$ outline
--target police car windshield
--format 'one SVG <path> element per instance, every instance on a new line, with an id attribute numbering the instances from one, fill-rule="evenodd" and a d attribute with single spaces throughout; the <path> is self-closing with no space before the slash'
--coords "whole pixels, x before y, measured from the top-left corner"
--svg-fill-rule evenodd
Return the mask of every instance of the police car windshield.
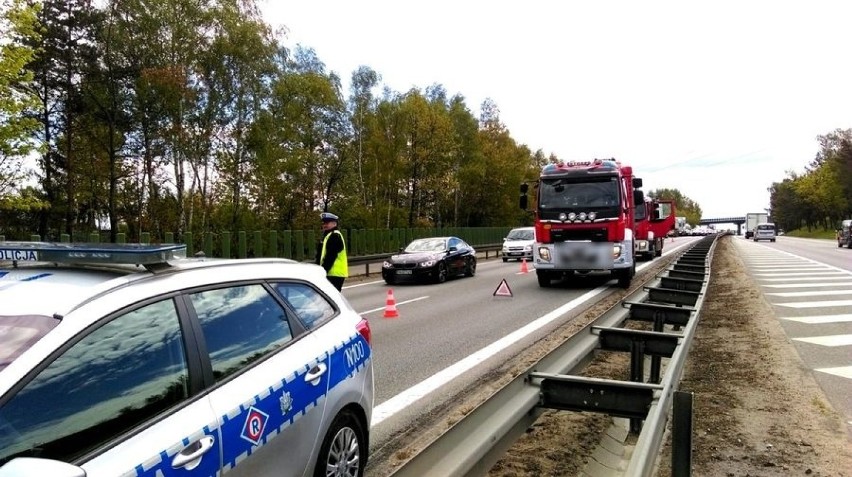
<path id="1" fill-rule="evenodd" d="M 55 327 L 60 321 L 51 317 L 38 315 L 20 315 L 16 316 L 0 316 L 0 372 L 20 355 Z"/>

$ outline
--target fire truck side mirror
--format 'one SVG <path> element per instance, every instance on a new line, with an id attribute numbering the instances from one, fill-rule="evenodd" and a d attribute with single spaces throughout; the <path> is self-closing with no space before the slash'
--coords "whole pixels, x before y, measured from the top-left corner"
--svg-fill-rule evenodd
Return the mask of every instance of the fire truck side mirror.
<path id="1" fill-rule="evenodd" d="M 634 206 L 639 205 L 644 203 L 644 195 L 642 191 L 640 190 L 634 190 L 633 192 L 633 196 Z"/>
<path id="2" fill-rule="evenodd" d="M 632 180 L 633 189 L 634 188 L 641 188 L 643 184 L 642 179 L 640 178 L 634 177 Z"/>
<path id="3" fill-rule="evenodd" d="M 519 205 L 522 210 L 526 210 L 528 205 L 528 200 L 527 196 L 528 188 L 528 184 L 522 183 L 520 186 L 520 192 Z"/>
<path id="4" fill-rule="evenodd" d="M 528 191 L 528 184 L 524 183 L 520 184 L 520 191 L 521 195 L 525 195 Z"/>

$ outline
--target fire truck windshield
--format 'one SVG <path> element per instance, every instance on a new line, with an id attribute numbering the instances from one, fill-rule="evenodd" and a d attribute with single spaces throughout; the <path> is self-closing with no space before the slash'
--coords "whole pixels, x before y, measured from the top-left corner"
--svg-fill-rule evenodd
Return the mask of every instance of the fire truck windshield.
<path id="1" fill-rule="evenodd" d="M 581 182 L 576 182 L 563 178 L 546 178 L 541 180 L 538 193 L 539 197 L 539 205 L 540 209 L 555 210 L 577 211 L 594 210 L 616 207 L 619 205 L 619 189 L 617 179 L 613 177 L 608 177 L 598 181 L 591 180 L 587 177 Z"/>

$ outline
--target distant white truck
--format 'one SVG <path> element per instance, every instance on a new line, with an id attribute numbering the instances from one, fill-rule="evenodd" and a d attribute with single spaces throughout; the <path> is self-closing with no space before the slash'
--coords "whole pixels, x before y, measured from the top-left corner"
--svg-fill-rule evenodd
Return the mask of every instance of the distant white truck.
<path id="1" fill-rule="evenodd" d="M 675 222 L 675 228 L 677 235 L 683 236 L 684 235 L 689 235 L 689 231 L 687 222 L 687 218 L 682 216 L 677 216 Z"/>
<path id="2" fill-rule="evenodd" d="M 769 222 L 769 218 L 768 214 L 764 212 L 765 213 L 747 213 L 745 219 L 745 238 L 750 239 L 753 237 L 758 224 L 765 223 Z"/>

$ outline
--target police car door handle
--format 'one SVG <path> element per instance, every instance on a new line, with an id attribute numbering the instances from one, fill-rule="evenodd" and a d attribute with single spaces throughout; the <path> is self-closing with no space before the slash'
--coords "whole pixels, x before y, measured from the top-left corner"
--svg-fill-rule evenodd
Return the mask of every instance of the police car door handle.
<path id="1" fill-rule="evenodd" d="M 206 436 L 201 439 L 189 445 L 176 455 L 172 461 L 172 468 L 183 468 L 190 471 L 199 465 L 201 457 L 213 447 L 214 441 L 213 437 L 209 436 Z"/>
<path id="2" fill-rule="evenodd" d="M 305 376 L 305 381 L 309 382 L 315 386 L 319 384 L 321 376 L 325 374 L 327 367 L 325 363 L 319 363 L 311 369 Z"/>

